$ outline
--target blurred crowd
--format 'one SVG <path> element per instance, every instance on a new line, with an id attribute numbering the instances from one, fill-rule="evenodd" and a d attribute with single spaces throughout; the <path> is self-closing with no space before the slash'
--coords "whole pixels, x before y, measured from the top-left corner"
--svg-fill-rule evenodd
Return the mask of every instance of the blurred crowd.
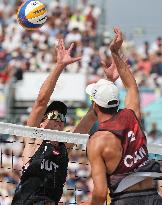
<path id="1" fill-rule="evenodd" d="M 62 3 L 58 0 L 49 1 L 47 7 L 48 15 L 48 19 L 44 26 L 40 30 L 34 31 L 26 31 L 17 23 L 16 15 L 18 7 L 21 3 L 21 1 L 17 0 L 14 7 L 6 0 L 2 0 L 0 6 L 0 83 L 6 83 L 10 77 L 10 75 L 14 75 L 17 80 L 21 80 L 23 77 L 23 73 L 27 71 L 36 72 L 47 72 L 52 68 L 56 61 L 56 55 L 54 47 L 57 43 L 57 38 L 64 38 L 66 46 L 75 41 L 75 46 L 72 52 L 72 55 L 83 56 L 81 61 L 67 67 L 65 72 L 81 72 L 87 74 L 90 82 L 104 76 L 100 63 L 101 58 L 107 61 L 107 65 L 111 63 L 109 47 L 111 39 L 111 35 L 108 31 L 98 32 L 99 20 L 102 13 L 100 8 L 93 4 L 88 4 L 86 0 L 81 0 L 75 7 L 71 8 L 68 4 Z M 131 66 L 139 86 L 149 87 L 156 90 L 160 95 L 162 88 L 162 37 L 157 37 L 154 42 L 145 41 L 142 45 L 137 46 L 134 42 L 125 40 L 123 51 L 127 57 L 128 61 Z"/>
<path id="2" fill-rule="evenodd" d="M 86 73 L 88 69 L 95 73 L 98 68 L 99 64 L 98 49 L 96 48 L 97 28 L 97 24 L 101 11 L 99 8 L 94 5 L 88 5 L 83 9 L 81 5 L 75 10 L 64 4 L 62 5 L 59 0 L 50 1 L 47 7 L 48 15 L 48 19 L 44 26 L 40 30 L 34 31 L 27 31 L 22 28 L 18 23 L 16 17 L 17 9 L 21 2 L 19 0 L 14 8 L 6 2 L 8 1 L 3 0 L 0 6 L 0 70 L 2 74 L 1 81 L 3 84 L 7 81 L 11 71 L 19 81 L 22 77 L 23 72 L 29 71 L 34 72 L 46 72 L 52 69 L 53 65 L 56 61 L 56 55 L 54 47 L 57 43 L 57 38 L 64 38 L 66 46 L 68 46 L 73 42 L 75 42 L 75 47 L 72 52 L 72 55 L 83 55 L 82 61 L 78 64 L 74 64 L 69 68 L 68 66 L 65 72 L 82 72 Z M 5 12 L 3 11 L 5 6 Z M 89 64 L 91 64 L 89 69 Z"/>
<path id="3" fill-rule="evenodd" d="M 68 66 L 64 72 L 86 73 L 89 82 L 95 81 L 104 76 L 103 70 L 100 64 L 100 59 L 105 60 L 107 64 L 111 64 L 111 58 L 109 49 L 109 45 L 111 41 L 111 33 L 107 32 L 99 33 L 98 30 L 99 18 L 102 12 L 100 8 L 93 4 L 89 5 L 86 0 L 80 0 L 80 4 L 72 8 L 66 4 L 62 4 L 60 0 L 51 0 L 47 6 L 48 15 L 48 19 L 46 23 L 40 30 L 34 31 L 26 31 L 17 23 L 16 14 L 18 6 L 21 4 L 21 1 L 16 1 L 14 7 L 5 0 L 1 0 L 0 7 L 0 85 L 6 84 L 13 76 L 15 81 L 23 79 L 23 73 L 28 71 L 33 72 L 49 72 L 52 68 L 56 61 L 56 55 L 54 47 L 57 43 L 57 38 L 64 38 L 66 46 L 75 41 L 75 46 L 72 52 L 72 56 L 82 56 L 82 60 L 78 63 Z M 125 40 L 123 48 L 123 52 L 127 57 L 139 86 L 153 89 L 160 97 L 162 94 L 162 38 L 158 37 L 154 42 L 145 41 L 142 45 L 136 46 L 134 42 Z M 1 154 L 0 161 L 0 205 L 10 205 L 17 184 L 21 175 L 21 167 L 22 165 L 21 158 L 23 146 L 23 139 L 12 136 L 0 136 L 0 150 Z M 90 167 L 87 160 L 85 152 L 80 147 L 76 147 L 76 150 L 71 152 L 67 181 L 65 187 L 64 194 L 61 201 L 67 204 L 75 204 L 76 200 L 79 202 L 84 199 L 92 189 L 92 184 L 90 176 Z M 162 143 L 161 133 L 157 128 L 155 122 L 147 136 L 150 143 Z M 77 119 L 69 118 L 67 129 L 72 128 L 81 115 Z M 117 85 L 122 86 L 120 79 Z"/>

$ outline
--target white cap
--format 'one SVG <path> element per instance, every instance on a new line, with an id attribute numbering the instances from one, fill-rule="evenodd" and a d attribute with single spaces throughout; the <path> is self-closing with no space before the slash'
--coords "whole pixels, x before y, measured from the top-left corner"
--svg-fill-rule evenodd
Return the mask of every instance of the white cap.
<path id="1" fill-rule="evenodd" d="M 114 84 L 113 82 L 103 79 L 101 79 L 96 83 L 91 84 L 86 87 L 86 93 L 90 95 L 91 96 L 93 101 L 97 103 L 96 104 L 102 107 L 107 108 L 117 107 L 119 104 L 119 93 L 118 89 Z M 114 100 L 118 102 L 114 104 L 110 103 L 111 101 L 115 101 Z"/>

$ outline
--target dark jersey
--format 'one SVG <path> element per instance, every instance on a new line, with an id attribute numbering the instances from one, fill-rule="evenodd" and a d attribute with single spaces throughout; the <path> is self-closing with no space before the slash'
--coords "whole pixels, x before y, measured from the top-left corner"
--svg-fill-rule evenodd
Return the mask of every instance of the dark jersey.
<path id="1" fill-rule="evenodd" d="M 108 175 L 108 180 L 110 191 L 114 191 L 117 187 L 119 183 L 123 178 L 129 174 L 134 172 L 140 169 L 141 173 L 143 171 L 142 168 L 144 168 L 144 171 L 150 172 L 152 167 L 154 167 L 154 163 L 148 160 L 148 151 L 146 145 L 146 138 L 141 128 L 138 120 L 136 116 L 132 110 L 128 109 L 124 109 L 122 110 L 121 110 L 115 115 L 110 119 L 99 124 L 98 132 L 99 131 L 108 131 L 112 133 L 120 139 L 123 150 L 122 157 L 115 171 L 110 175 Z M 158 168 L 159 170 L 159 165 Z"/>
<path id="2" fill-rule="evenodd" d="M 46 141 L 43 141 L 43 142 L 31 159 L 27 168 L 24 167 L 23 173 L 21 179 L 21 181 L 16 191 L 12 204 L 14 205 L 21 204 L 25 205 L 30 203 L 27 201 L 31 201 L 32 205 L 34 200 L 35 201 L 39 198 L 43 199 L 44 198 L 53 201 L 57 204 L 61 197 L 63 192 L 63 187 L 66 180 L 68 163 L 68 155 L 67 150 L 65 144 L 61 143 L 59 143 L 57 150 L 55 149 L 54 148 L 52 144 Z"/>
<path id="3" fill-rule="evenodd" d="M 137 168 L 148 160 L 148 152 L 146 146 L 146 138 L 143 132 L 142 131 L 138 121 L 133 111 L 126 109 L 124 109 L 120 111 L 114 116 L 111 119 L 104 122 L 99 125 L 99 130 L 107 130 L 116 135 L 121 141 L 122 147 L 123 149 L 122 158 L 117 168 L 114 173 L 118 174 L 123 173 L 127 173 L 132 171 L 136 168 Z"/>

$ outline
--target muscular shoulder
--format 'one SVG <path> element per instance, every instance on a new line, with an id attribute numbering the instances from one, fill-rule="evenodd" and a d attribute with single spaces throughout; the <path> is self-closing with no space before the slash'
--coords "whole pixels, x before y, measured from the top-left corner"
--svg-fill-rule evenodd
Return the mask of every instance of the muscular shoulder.
<path id="1" fill-rule="evenodd" d="M 91 136 L 91 137 L 88 142 L 87 147 L 87 148 L 89 151 L 93 150 L 93 152 L 98 152 L 102 153 L 106 151 L 107 152 L 111 152 L 113 151 L 115 147 L 121 146 L 121 142 L 120 141 L 115 135 L 110 132 L 106 131 L 99 131 L 97 132 Z"/>
<path id="2" fill-rule="evenodd" d="M 116 141 L 118 138 L 112 133 L 108 131 L 97 131 L 97 132 L 93 134 L 89 140 L 90 143 L 94 143 L 98 142 L 100 144 L 105 144 L 108 140 L 109 142 L 112 141 Z"/>

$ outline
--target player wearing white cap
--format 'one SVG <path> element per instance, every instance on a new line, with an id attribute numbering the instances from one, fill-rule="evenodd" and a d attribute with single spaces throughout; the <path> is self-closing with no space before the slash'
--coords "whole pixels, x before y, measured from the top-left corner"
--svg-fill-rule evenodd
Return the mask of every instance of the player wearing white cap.
<path id="1" fill-rule="evenodd" d="M 162 200 L 154 186 L 153 178 L 156 177 L 162 176 L 159 163 L 148 159 L 148 154 L 146 138 L 144 133 L 140 125 L 140 103 L 138 89 L 137 85 L 128 65 L 119 55 L 119 50 L 122 46 L 123 38 L 120 29 L 114 28 L 115 36 L 110 46 L 111 54 L 112 52 L 113 63 L 116 67 L 123 83 L 126 89 L 125 105 L 125 109 L 119 109 L 119 97 L 118 88 L 110 81 L 102 79 L 95 83 L 87 86 L 86 91 L 91 97 L 93 101 L 93 108 L 98 118 L 99 124 L 98 130 L 92 135 L 91 135 L 87 145 L 87 154 L 91 165 L 92 177 L 94 185 L 92 196 L 88 201 L 83 204 L 88 205 L 103 205 L 106 200 L 109 187 L 112 200 L 111 205 L 162 205 Z M 106 73 L 108 73 L 108 67 L 103 63 Z"/>

